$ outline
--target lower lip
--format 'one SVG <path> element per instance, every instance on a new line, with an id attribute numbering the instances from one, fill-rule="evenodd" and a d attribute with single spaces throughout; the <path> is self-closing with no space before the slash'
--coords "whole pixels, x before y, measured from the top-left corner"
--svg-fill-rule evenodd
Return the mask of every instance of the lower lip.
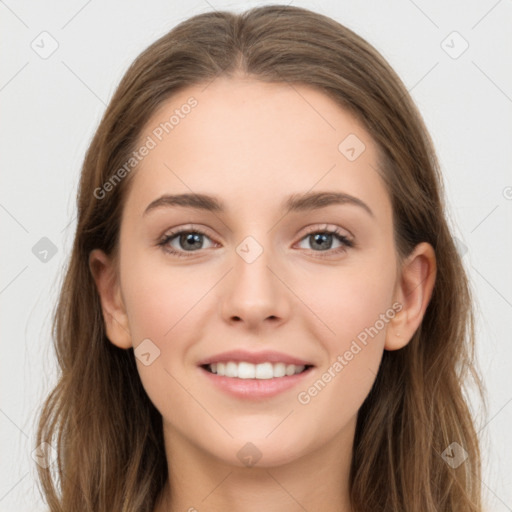
<path id="1" fill-rule="evenodd" d="M 198 368 L 217 388 L 237 398 L 251 399 L 266 398 L 272 397 L 292 388 L 309 376 L 314 367 L 310 367 L 301 373 L 289 376 L 267 379 L 244 379 L 220 376 L 209 371 L 202 367 Z"/>

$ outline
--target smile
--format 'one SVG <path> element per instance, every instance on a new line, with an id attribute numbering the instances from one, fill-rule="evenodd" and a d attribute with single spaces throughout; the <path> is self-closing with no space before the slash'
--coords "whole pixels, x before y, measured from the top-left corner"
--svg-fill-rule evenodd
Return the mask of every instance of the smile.
<path id="1" fill-rule="evenodd" d="M 264 400 L 282 394 L 286 391 L 298 386 L 304 387 L 304 380 L 316 369 L 310 365 L 296 365 L 280 363 L 263 363 L 255 364 L 229 361 L 225 363 L 220 362 L 202 365 L 198 367 L 199 373 L 208 379 L 207 384 L 209 388 L 216 389 L 233 398 L 252 401 Z"/>
<path id="2" fill-rule="evenodd" d="M 301 365 L 287 364 L 280 362 L 275 363 L 267 362 L 256 364 L 242 361 L 242 362 L 229 361 L 227 362 L 220 362 L 204 365 L 205 368 L 212 373 L 221 376 L 242 379 L 259 379 L 263 380 L 276 378 L 280 378 L 301 373 L 309 366 Z"/>

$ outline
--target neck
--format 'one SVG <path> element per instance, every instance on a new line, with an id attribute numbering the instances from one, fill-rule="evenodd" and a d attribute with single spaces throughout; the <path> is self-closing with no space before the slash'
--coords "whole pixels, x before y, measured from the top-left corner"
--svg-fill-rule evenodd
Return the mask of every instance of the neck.
<path id="1" fill-rule="evenodd" d="M 169 471 L 169 479 L 154 512 L 195 512 L 206 510 L 213 512 L 229 510 L 240 512 L 295 512 L 299 510 L 321 510 L 325 512 L 352 512 L 349 496 L 349 479 L 355 424 L 355 417 L 353 422 L 328 443 L 289 462 L 280 465 L 262 466 L 263 459 L 252 467 L 242 467 L 229 464 L 203 451 L 196 445 L 191 444 L 168 425 L 164 428 L 166 449 Z"/>

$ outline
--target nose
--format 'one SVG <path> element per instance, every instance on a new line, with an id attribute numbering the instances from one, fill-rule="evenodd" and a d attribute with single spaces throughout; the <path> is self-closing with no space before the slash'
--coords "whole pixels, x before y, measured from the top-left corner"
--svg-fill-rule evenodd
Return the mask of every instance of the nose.
<path id="1" fill-rule="evenodd" d="M 233 267 L 224 281 L 221 299 L 221 305 L 222 315 L 225 321 L 232 324 L 237 323 L 244 325 L 247 329 L 256 330 L 264 329 L 266 325 L 279 326 L 287 320 L 290 310 L 290 290 L 287 286 L 279 270 L 280 266 L 275 257 L 273 252 L 253 240 L 246 245 L 240 244 L 233 258 Z"/>

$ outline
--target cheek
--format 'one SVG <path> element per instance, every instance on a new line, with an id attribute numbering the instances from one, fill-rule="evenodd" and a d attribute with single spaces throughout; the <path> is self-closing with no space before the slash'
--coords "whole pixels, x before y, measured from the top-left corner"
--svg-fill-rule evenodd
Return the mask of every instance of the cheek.
<path id="1" fill-rule="evenodd" d="M 140 265 L 131 267 L 130 276 L 126 275 L 124 290 L 127 311 L 133 343 L 137 355 L 137 347 L 144 342 L 149 349 L 151 361 L 147 366 L 140 359 L 136 359 L 140 379 L 149 397 L 158 410 L 165 415 L 170 402 L 177 408 L 190 406 L 190 396 L 183 392 L 184 370 L 183 366 L 190 346 L 198 336 L 198 315 L 202 314 L 201 299 L 210 286 L 206 275 L 202 280 L 180 269 Z"/>
<path id="2" fill-rule="evenodd" d="M 176 333 L 181 331 L 187 323 L 189 315 L 194 315 L 194 309 L 210 286 L 207 277 L 191 267 L 174 267 L 165 264 L 165 259 L 155 258 L 142 255 L 126 262 L 126 270 L 121 278 L 123 283 L 123 292 L 126 302 L 126 308 L 134 345 L 136 345 L 146 338 L 152 339 L 163 350 L 170 340 L 177 341 Z"/>
<path id="3" fill-rule="evenodd" d="M 317 334 L 322 334 L 321 337 L 330 353 L 344 349 L 350 341 L 370 329 L 373 334 L 372 339 L 383 341 L 389 319 L 383 323 L 381 319 L 391 307 L 393 298 L 394 274 L 390 271 L 390 267 L 384 268 L 380 264 L 370 265 L 366 263 L 359 266 L 341 267 L 337 269 L 324 267 L 321 271 L 316 271 L 314 279 L 296 278 L 297 287 L 295 288 L 299 297 L 305 297 L 304 301 L 317 319 Z M 378 334 L 372 329 L 376 325 Z M 363 334 L 359 337 L 365 338 Z"/>
<path id="4" fill-rule="evenodd" d="M 329 272 L 317 272 L 313 287 L 310 283 L 299 291 L 307 300 L 307 305 L 315 314 L 309 323 L 310 329 L 321 344 L 326 354 L 324 365 L 302 390 L 303 395 L 297 397 L 299 402 L 307 407 L 310 412 L 317 408 L 319 414 L 324 407 L 337 409 L 338 421 L 342 423 L 351 415 L 356 413 L 369 392 L 377 374 L 383 352 L 386 333 L 390 320 L 395 316 L 392 307 L 394 277 L 391 268 L 375 261 L 373 266 L 367 263 L 358 268 L 340 268 L 334 273 L 332 268 Z"/>

